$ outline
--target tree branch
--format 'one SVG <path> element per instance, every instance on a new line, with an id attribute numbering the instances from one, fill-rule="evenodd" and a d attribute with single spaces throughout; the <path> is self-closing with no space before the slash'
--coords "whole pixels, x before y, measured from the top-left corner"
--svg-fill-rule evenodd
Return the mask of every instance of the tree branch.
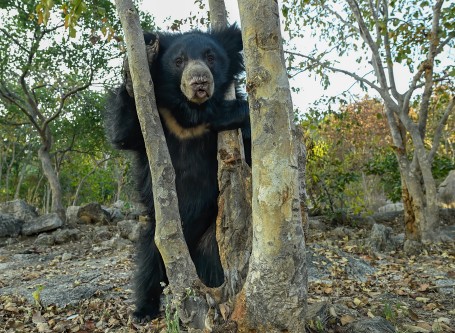
<path id="1" fill-rule="evenodd" d="M 452 113 L 455 108 L 455 96 L 452 96 L 452 97 L 446 108 L 444 113 L 438 125 L 435 130 L 435 133 L 432 144 L 432 147 L 428 155 L 428 158 L 430 165 L 432 164 L 438 148 L 439 147 L 439 143 L 443 133 L 443 129 L 446 124 L 450 114 Z"/>
<path id="2" fill-rule="evenodd" d="M 4 34 L 12 41 L 23 51 L 27 53 L 30 51 L 25 47 L 23 41 L 22 43 L 20 42 L 5 29 L 1 27 L 0 26 L 0 31 Z"/>
<path id="3" fill-rule="evenodd" d="M 431 32 L 429 38 L 429 49 L 427 57 L 424 75 L 425 79 L 425 83 L 424 90 L 422 94 L 422 99 L 420 104 L 419 117 L 418 128 L 422 139 L 424 139 L 428 116 L 428 110 L 433 89 L 433 84 L 434 62 L 436 54 L 437 47 L 440 41 L 439 34 L 441 8 L 444 0 L 438 0 L 433 8 L 433 14 L 432 27 Z"/>
<path id="4" fill-rule="evenodd" d="M 359 26 L 360 35 L 365 42 L 369 47 L 372 53 L 372 62 L 375 69 L 376 75 L 380 84 L 382 91 L 381 95 L 385 100 L 390 98 L 387 93 L 388 89 L 388 86 L 378 46 L 374 41 L 372 37 L 364 20 L 358 4 L 355 0 L 345 0 L 347 1 L 356 20 Z"/>
<path id="5" fill-rule="evenodd" d="M 390 47 L 390 43 L 388 27 L 389 19 L 388 5 L 388 0 L 383 0 L 383 4 L 384 20 L 385 21 L 384 28 L 385 30 L 383 34 L 384 42 L 384 46 L 386 53 L 386 61 L 390 87 L 391 92 L 395 99 L 401 103 L 403 102 L 403 95 L 399 94 L 396 88 L 393 63 L 391 51 Z"/>
<path id="6" fill-rule="evenodd" d="M 31 116 L 33 116 L 33 118 L 38 117 L 42 121 L 44 121 L 44 116 L 39 112 L 36 101 L 30 92 L 25 80 L 28 74 L 34 58 L 35 54 L 38 49 L 40 41 L 43 35 L 36 37 L 36 30 L 29 50 L 27 50 L 28 55 L 26 64 L 23 66 L 22 73 L 19 79 L 20 84 L 24 93 L 27 98 L 27 101 L 30 107 L 26 112 L 31 112 Z"/>
<path id="7" fill-rule="evenodd" d="M 333 72 L 341 73 L 351 77 L 358 81 L 363 83 L 376 90 L 382 97 L 384 89 L 376 85 L 372 82 L 368 80 L 363 77 L 349 71 L 338 68 L 328 65 L 328 62 L 324 62 L 316 58 L 299 53 L 291 51 L 285 51 L 285 53 L 291 54 L 297 56 L 302 57 L 311 61 Z"/>
<path id="8" fill-rule="evenodd" d="M 25 102 L 16 94 L 8 90 L 8 89 L 6 85 L 3 81 L 1 82 L 0 83 L 0 98 L 6 102 L 6 103 L 15 105 L 16 106 L 23 112 L 30 121 L 32 124 L 38 131 L 39 133 L 40 129 L 39 124 L 38 124 L 30 111 L 27 107 Z"/>
<path id="9" fill-rule="evenodd" d="M 360 34 L 359 28 L 354 25 L 348 21 L 345 20 L 338 12 L 334 10 L 330 7 L 326 5 L 323 5 L 322 8 L 333 15 L 335 15 L 341 22 L 355 31 Z"/>
<path id="10" fill-rule="evenodd" d="M 73 95 L 81 91 L 86 89 L 90 86 L 92 82 L 94 77 L 93 62 L 93 53 L 92 56 L 90 63 L 89 70 L 90 68 L 90 73 L 88 81 L 84 84 L 80 86 L 74 88 L 67 92 L 63 94 L 60 100 L 59 106 L 56 112 L 44 122 L 43 127 L 43 129 L 46 129 L 49 124 L 50 123 L 58 117 L 59 117 L 63 110 L 66 100 Z"/>

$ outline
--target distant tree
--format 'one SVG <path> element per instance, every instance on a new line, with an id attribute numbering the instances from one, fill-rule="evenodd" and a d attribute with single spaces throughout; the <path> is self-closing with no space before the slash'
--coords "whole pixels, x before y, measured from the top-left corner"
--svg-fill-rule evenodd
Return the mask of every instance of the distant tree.
<path id="1" fill-rule="evenodd" d="M 58 172 L 58 166 L 53 160 L 55 152 L 54 148 L 55 138 L 53 125 L 58 118 L 71 119 L 68 103 L 76 104 L 79 99 L 78 95 L 93 85 L 95 77 L 106 77 L 109 60 L 119 54 L 117 49 L 110 47 L 111 30 L 105 30 L 107 22 L 111 22 L 114 15 L 114 6 L 109 0 L 98 2 L 97 10 L 87 10 L 83 7 L 79 7 L 74 14 L 78 16 L 78 23 L 81 28 L 76 32 L 71 29 L 70 38 L 65 30 L 69 25 L 61 11 L 65 11 L 65 1 L 53 1 L 49 7 L 43 6 L 50 2 L 12 0 L 2 4 L 0 11 L 2 23 L 0 30 L 0 101 L 5 107 L 0 116 L 7 117 L 12 105 L 21 114 L 20 121 L 30 123 L 40 142 L 38 153 L 44 174 L 49 183 L 52 194 L 52 210 L 64 218 L 63 195 Z M 77 106 L 70 110 L 77 112 Z"/>
<path id="2" fill-rule="evenodd" d="M 445 236 L 438 233 L 439 215 L 436 197 L 436 184 L 432 171 L 435 153 L 439 146 L 440 135 L 429 137 L 428 122 L 435 110 L 430 107 L 436 85 L 443 84 L 452 88 L 446 102 L 441 108 L 438 128 L 444 130 L 448 117 L 455 108 L 455 101 L 453 93 L 454 77 L 454 59 L 447 56 L 449 48 L 455 46 L 455 3 L 442 0 L 429 1 L 411 0 L 389 0 L 367 1 L 348 0 L 341 2 L 326 0 L 285 0 L 283 4 L 283 13 L 286 18 L 286 26 L 292 38 L 304 37 L 306 33 L 324 42 L 325 50 L 319 46 L 304 54 L 300 52 L 291 52 L 291 59 L 304 59 L 297 67 L 314 69 L 322 77 L 325 84 L 329 84 L 327 72 L 342 73 L 351 77 L 362 87 L 375 91 L 383 101 L 402 181 L 402 198 L 405 208 L 406 245 L 416 241 L 433 241 Z M 396 86 L 397 79 L 406 68 L 412 75 L 408 87 L 402 91 Z M 354 60 L 360 65 L 353 69 Z"/>

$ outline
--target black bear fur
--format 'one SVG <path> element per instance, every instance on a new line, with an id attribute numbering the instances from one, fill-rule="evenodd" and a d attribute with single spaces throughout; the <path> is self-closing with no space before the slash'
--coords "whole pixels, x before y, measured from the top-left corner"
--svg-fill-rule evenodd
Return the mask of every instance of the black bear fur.
<path id="1" fill-rule="evenodd" d="M 217 213 L 218 184 L 217 179 L 217 135 L 219 131 L 242 128 L 246 158 L 250 163 L 250 135 L 248 103 L 238 94 L 235 100 L 225 100 L 224 96 L 229 87 L 243 70 L 241 31 L 235 25 L 219 31 L 201 32 L 144 34 L 145 44 L 152 44 L 158 34 L 159 40 L 159 52 L 153 62 L 150 70 L 154 84 L 157 104 L 176 177 L 176 187 L 183 230 L 186 242 L 200 278 L 209 288 L 223 284 L 224 277 L 215 236 L 215 224 Z M 168 283 L 162 260 L 154 242 L 155 220 L 153 197 L 149 167 L 134 101 L 123 83 L 109 101 L 106 117 L 106 129 L 108 137 L 115 147 L 133 152 L 138 189 L 142 201 L 147 207 L 150 221 L 139 242 L 135 288 L 136 306 L 135 317 L 141 319 L 152 318 L 159 314 L 159 302 L 162 289 L 160 282 Z M 186 71 L 187 66 L 193 66 L 194 72 Z M 182 82 L 183 71 L 186 80 L 191 82 Z"/>

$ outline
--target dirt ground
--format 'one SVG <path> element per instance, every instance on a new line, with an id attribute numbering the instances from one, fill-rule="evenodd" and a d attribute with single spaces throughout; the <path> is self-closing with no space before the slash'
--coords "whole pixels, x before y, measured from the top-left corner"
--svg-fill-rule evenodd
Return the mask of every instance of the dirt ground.
<path id="1" fill-rule="evenodd" d="M 106 240 L 100 241 L 93 236 L 100 233 L 97 226 L 82 225 L 77 228 L 80 234 L 79 240 L 57 245 L 35 245 L 35 237 L 21 238 L 0 248 L 0 332 L 72 332 L 77 333 L 100 332 L 166 332 L 166 319 L 160 318 L 146 324 L 139 324 L 132 321 L 130 315 L 134 307 L 132 301 L 131 279 L 134 271 L 134 243 L 115 236 L 116 229 L 114 225 L 107 228 Z M 386 253 L 374 253 L 363 245 L 362 239 L 367 237 L 372 226 L 352 225 L 336 227 L 325 221 L 318 220 L 315 227 L 310 228 L 308 247 L 311 251 L 308 304 L 312 305 L 325 303 L 328 312 L 321 318 L 308 322 L 307 332 L 343 332 L 343 327 L 361 318 L 384 317 L 394 326 L 397 332 L 451 333 L 455 324 L 455 247 L 453 243 L 437 244 L 424 248 L 420 255 L 408 257 L 397 251 Z M 360 274 L 352 274 L 351 258 L 359 259 L 367 269 Z M 388 223 L 396 234 L 401 233 L 400 221 Z"/>

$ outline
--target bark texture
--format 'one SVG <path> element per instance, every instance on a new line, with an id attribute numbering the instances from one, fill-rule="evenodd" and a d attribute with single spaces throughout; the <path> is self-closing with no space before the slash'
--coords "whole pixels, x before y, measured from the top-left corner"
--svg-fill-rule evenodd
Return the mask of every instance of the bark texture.
<path id="1" fill-rule="evenodd" d="M 252 205 L 253 209 L 253 240 L 249 271 L 245 285 L 235 309 L 234 317 L 239 323 L 239 332 L 305 332 L 304 321 L 306 309 L 307 281 L 304 234 L 302 224 L 299 194 L 299 176 L 297 150 L 294 134 L 293 110 L 288 79 L 285 68 L 280 30 L 278 5 L 276 1 L 268 0 L 240 0 L 239 4 L 247 74 L 247 90 L 249 94 L 250 114 L 252 126 L 252 170 L 253 193 Z"/>
<path id="2" fill-rule="evenodd" d="M 153 83 L 150 75 L 143 35 L 137 13 L 131 0 L 116 0 L 115 2 L 124 31 L 130 70 L 132 78 L 137 112 L 146 147 L 147 155 L 150 165 L 153 187 L 156 221 L 155 242 L 162 256 L 165 265 L 170 287 L 174 295 L 182 298 L 185 294 L 185 289 L 200 283 L 183 236 L 175 187 L 175 174 L 170 157 L 156 105 Z M 160 46 L 154 45 L 155 49 Z"/>
<path id="3" fill-rule="evenodd" d="M 49 130 L 47 130 L 47 136 L 38 151 L 38 156 L 41 162 L 44 174 L 48 180 L 52 195 L 51 211 L 57 213 L 62 220 L 62 221 L 66 221 L 65 213 L 65 209 L 63 205 L 63 196 L 61 186 L 58 175 L 53 166 L 51 157 L 50 153 L 52 138 Z"/>
<path id="4" fill-rule="evenodd" d="M 220 256 L 225 275 L 225 283 L 223 287 L 223 301 L 229 300 L 234 301 L 236 294 L 242 289 L 248 270 L 248 263 L 251 252 L 251 171 L 245 161 L 241 136 L 238 130 L 220 132 L 218 136 L 218 177 L 220 190 L 217 223 L 217 240 L 220 252 Z M 212 29 L 219 30 L 228 25 L 226 8 L 223 0 L 210 0 L 209 4 Z M 226 99 L 236 99 L 234 82 L 225 96 Z"/>

